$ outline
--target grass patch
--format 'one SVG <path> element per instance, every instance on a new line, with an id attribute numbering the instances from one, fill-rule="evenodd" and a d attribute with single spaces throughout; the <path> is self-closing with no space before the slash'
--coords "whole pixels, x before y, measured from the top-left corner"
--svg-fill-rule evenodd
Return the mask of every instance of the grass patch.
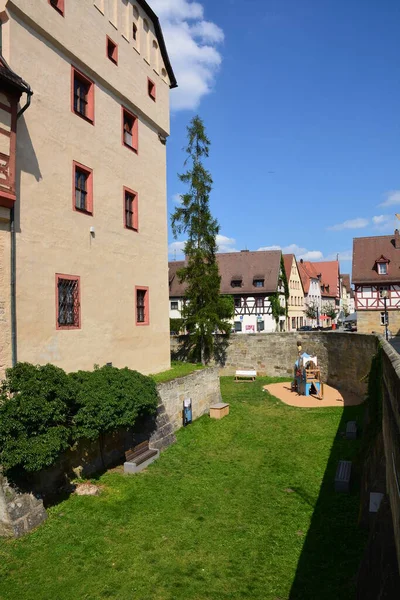
<path id="1" fill-rule="evenodd" d="M 204 368 L 201 364 L 184 362 L 178 361 L 171 361 L 171 369 L 151 376 L 157 383 L 162 383 L 170 381 L 176 378 L 185 376 L 190 374 L 196 371 Z"/>
<path id="2" fill-rule="evenodd" d="M 349 599 L 353 597 L 353 581 L 364 542 L 364 535 L 357 528 L 358 497 L 355 489 L 350 495 L 333 494 L 333 482 L 337 458 L 352 458 L 358 452 L 359 442 L 349 442 L 337 436 L 343 417 L 361 419 L 363 407 L 311 409 L 299 409 L 286 406 L 262 390 L 262 385 L 278 379 L 260 378 L 254 383 L 235 384 L 232 378 L 221 378 L 223 399 L 230 403 L 230 416 L 220 421 L 211 420 L 206 416 L 177 433 L 178 443 L 170 448 L 141 475 L 129 477 L 113 471 L 98 478 L 104 490 L 100 497 L 72 497 L 49 510 L 49 519 L 43 526 L 22 540 L 0 541 L 0 599 L 5 600 L 17 599 L 97 600 L 102 598 L 124 600 L 278 600 Z"/>

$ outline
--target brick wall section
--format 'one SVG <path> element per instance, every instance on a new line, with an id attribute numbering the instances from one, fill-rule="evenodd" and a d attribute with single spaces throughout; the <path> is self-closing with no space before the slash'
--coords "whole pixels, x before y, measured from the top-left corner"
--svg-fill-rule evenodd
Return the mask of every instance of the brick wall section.
<path id="1" fill-rule="evenodd" d="M 284 377 L 292 377 L 294 364 L 297 357 L 297 341 L 301 341 L 303 350 L 309 354 L 317 356 L 323 380 L 329 384 L 361 394 L 365 393 L 367 383 L 362 379 L 369 373 L 372 357 L 375 352 L 377 342 L 375 336 L 343 332 L 308 332 L 302 333 L 287 333 L 255 334 L 241 334 L 231 336 L 222 368 L 221 375 L 233 375 L 236 369 L 256 369 L 260 375 Z M 175 353 L 179 345 L 179 337 L 171 337 L 171 350 Z"/>

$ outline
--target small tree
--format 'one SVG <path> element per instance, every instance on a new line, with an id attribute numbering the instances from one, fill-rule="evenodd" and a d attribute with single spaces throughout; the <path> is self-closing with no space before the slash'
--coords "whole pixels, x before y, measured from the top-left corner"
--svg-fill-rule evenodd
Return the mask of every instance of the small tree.
<path id="1" fill-rule="evenodd" d="M 322 308 L 322 313 L 326 315 L 328 317 L 332 319 L 332 320 L 336 318 L 337 314 L 335 309 L 332 305 L 327 303 Z"/>
<path id="2" fill-rule="evenodd" d="M 308 304 L 305 310 L 305 314 L 307 318 L 312 319 L 312 320 L 317 319 L 317 311 L 318 307 L 313 303 L 309 303 L 311 304 Z"/>
<path id="3" fill-rule="evenodd" d="M 181 196 L 182 202 L 172 215 L 172 228 L 175 238 L 182 233 L 188 235 L 184 249 L 187 261 L 184 267 L 177 272 L 180 281 L 186 283 L 185 300 L 182 312 L 183 324 L 190 333 L 193 342 L 192 355 L 204 364 L 209 360 L 214 351 L 214 332 L 221 332 L 229 336 L 231 329 L 230 320 L 234 314 L 233 302 L 228 301 L 220 296 L 220 277 L 216 258 L 217 246 L 216 237 L 219 232 L 218 221 L 212 217 L 209 206 L 209 197 L 212 187 L 212 179 L 210 173 L 203 167 L 202 159 L 208 157 L 210 142 L 206 134 L 203 121 L 197 116 L 192 119 L 187 129 L 188 134 L 187 157 L 185 164 L 190 163 L 188 170 L 179 176 L 180 181 L 189 186 L 189 191 Z"/>

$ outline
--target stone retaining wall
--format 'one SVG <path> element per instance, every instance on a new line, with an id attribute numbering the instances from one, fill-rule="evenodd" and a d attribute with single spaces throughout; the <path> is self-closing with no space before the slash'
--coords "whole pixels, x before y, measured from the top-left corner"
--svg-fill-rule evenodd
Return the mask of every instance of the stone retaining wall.
<path id="1" fill-rule="evenodd" d="M 292 377 L 294 363 L 297 358 L 297 340 L 301 341 L 303 350 L 308 353 L 317 355 L 322 377 L 328 384 L 361 394 L 365 393 L 366 387 L 365 378 L 369 371 L 372 357 L 376 350 L 377 340 L 376 336 L 342 332 L 288 332 L 290 333 L 248 334 L 233 334 L 230 339 L 224 360 L 221 364 L 222 369 L 221 374 L 225 375 L 234 374 L 236 369 L 256 369 L 260 375 L 287 377 Z M 171 338 L 171 348 L 173 357 L 183 340 L 184 336 Z"/>
<path id="2" fill-rule="evenodd" d="M 70 480 L 79 477 L 88 477 L 100 471 L 122 463 L 124 459 L 124 452 L 135 444 L 149 438 L 151 447 L 162 450 L 176 441 L 174 433 L 182 426 L 182 411 L 184 398 L 191 398 L 193 420 L 209 412 L 210 404 L 221 401 L 219 368 L 208 368 L 168 382 L 158 384 L 159 403 L 156 418 L 137 423 L 134 430 L 123 430 L 104 435 L 101 440 L 81 440 L 61 455 L 54 465 L 33 475 L 24 485 L 28 489 L 28 493 L 23 493 L 10 485 L 6 478 L 0 474 L 0 536 L 19 537 L 39 524 L 47 517 L 43 502 L 43 497 L 47 503 L 62 486 L 68 488 Z"/>

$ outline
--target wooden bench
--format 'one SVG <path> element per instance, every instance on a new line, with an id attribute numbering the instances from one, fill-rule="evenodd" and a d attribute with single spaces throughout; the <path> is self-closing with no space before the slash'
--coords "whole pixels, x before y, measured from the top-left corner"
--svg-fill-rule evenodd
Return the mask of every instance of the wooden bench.
<path id="1" fill-rule="evenodd" d="M 235 382 L 251 382 L 255 381 L 257 374 L 258 373 L 254 370 L 236 370 L 235 375 Z"/>
<path id="2" fill-rule="evenodd" d="M 149 441 L 146 440 L 125 452 L 124 473 L 136 473 L 141 471 L 159 457 L 159 450 L 149 448 Z"/>
<path id="3" fill-rule="evenodd" d="M 335 480 L 335 492 L 343 492 L 348 493 L 350 490 L 350 485 L 351 471 L 352 465 L 351 461 L 347 461 L 341 460 L 343 461 L 339 461 L 336 473 Z"/>
<path id="4" fill-rule="evenodd" d="M 210 406 L 210 417 L 216 419 L 221 419 L 229 414 L 229 406 L 231 406 L 227 403 L 217 403 L 215 404 Z"/>
<path id="5" fill-rule="evenodd" d="M 346 427 L 346 439 L 353 440 L 353 439 L 357 439 L 357 425 L 356 421 L 348 421 Z"/>

